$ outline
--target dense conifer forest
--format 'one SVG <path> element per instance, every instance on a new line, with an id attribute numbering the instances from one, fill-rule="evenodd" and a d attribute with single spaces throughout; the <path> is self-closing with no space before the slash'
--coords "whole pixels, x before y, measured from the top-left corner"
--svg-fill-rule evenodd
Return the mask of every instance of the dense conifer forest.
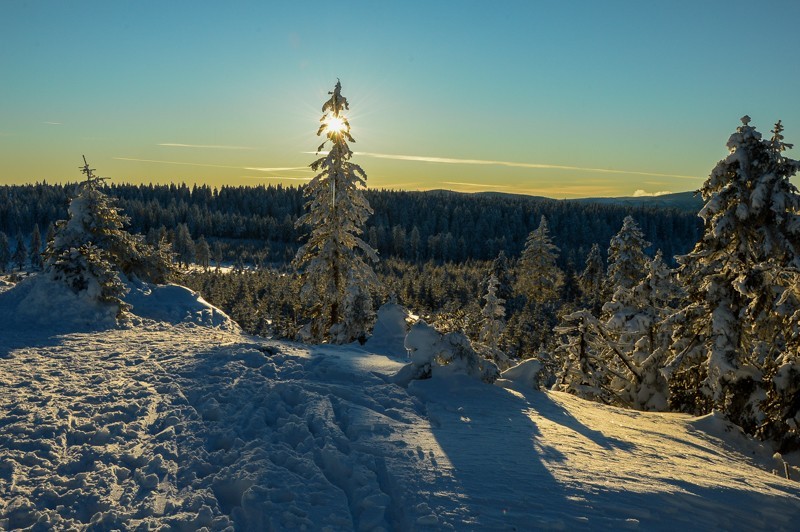
<path id="1" fill-rule="evenodd" d="M 445 191 L 416 192 L 368 190 L 364 193 L 375 212 L 366 223 L 365 238 L 384 258 L 394 258 L 418 264 L 433 260 L 438 263 L 474 260 L 493 260 L 501 250 L 509 257 L 518 257 L 530 231 L 536 228 L 543 214 L 548 219 L 551 236 L 562 251 L 558 263 L 563 268 L 581 268 L 593 243 L 600 243 L 603 254 L 609 240 L 619 229 L 625 216 L 632 215 L 652 245 L 650 255 L 660 248 L 668 260 L 689 250 L 696 241 L 701 227 L 696 211 L 617 203 L 598 203 L 498 194 L 464 194 Z M 105 192 L 116 199 L 120 208 L 131 218 L 129 231 L 148 236 L 152 241 L 158 235 L 172 241 L 179 226 L 185 223 L 193 240 L 203 236 L 217 251 L 222 262 L 254 263 L 258 260 L 279 264 L 287 263 L 294 255 L 303 231 L 294 227 L 303 211 L 302 188 L 275 186 L 211 188 L 207 186 L 167 185 L 132 185 L 111 183 L 104 187 Z M 35 223 L 44 231 L 50 224 L 67 216 L 67 205 L 76 185 L 41 184 L 0 186 L 0 230 L 12 238 L 18 231 L 29 236 Z"/>

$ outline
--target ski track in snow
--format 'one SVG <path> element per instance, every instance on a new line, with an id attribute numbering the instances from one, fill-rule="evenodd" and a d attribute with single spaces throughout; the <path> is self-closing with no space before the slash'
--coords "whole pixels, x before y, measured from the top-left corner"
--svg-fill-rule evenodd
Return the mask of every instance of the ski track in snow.
<path id="1" fill-rule="evenodd" d="M 685 529 L 792 530 L 800 516 L 800 486 L 755 467 L 749 459 L 697 427 L 693 417 L 670 414 L 645 414 L 591 404 L 564 394 L 534 392 L 509 381 L 492 387 L 464 377 L 411 382 L 407 390 L 389 381 L 404 360 L 369 353 L 355 346 L 303 346 L 248 337 L 232 331 L 186 323 L 175 325 L 145 320 L 129 327 L 49 336 L 25 335 L 0 326 L 0 528 L 109 530 L 113 529 L 224 530 L 388 530 Z"/>

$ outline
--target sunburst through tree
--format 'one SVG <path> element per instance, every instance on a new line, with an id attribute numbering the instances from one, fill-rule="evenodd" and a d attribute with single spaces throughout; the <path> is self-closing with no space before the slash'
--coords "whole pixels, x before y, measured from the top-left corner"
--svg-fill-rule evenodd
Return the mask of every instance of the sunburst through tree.
<path id="1" fill-rule="evenodd" d="M 344 113 L 349 107 L 347 100 L 342 94 L 339 80 L 322 108 L 323 113 L 317 135 L 326 137 L 316 152 L 323 155 L 309 166 L 317 173 L 304 189 L 306 213 L 297 220 L 297 227 L 307 225 L 311 228 L 308 240 L 298 251 L 293 263 L 303 275 L 302 296 L 310 308 L 311 321 L 304 335 L 310 341 L 329 341 L 342 344 L 365 336 L 373 319 L 371 292 L 378 281 L 369 263 L 378 261 L 377 252 L 360 237 L 365 223 L 372 211 L 363 193 L 367 176 L 363 169 L 350 161 L 353 154 L 347 143 L 355 141 L 350 132 L 350 124 Z M 328 141 L 332 144 L 327 154 L 323 150 Z"/>

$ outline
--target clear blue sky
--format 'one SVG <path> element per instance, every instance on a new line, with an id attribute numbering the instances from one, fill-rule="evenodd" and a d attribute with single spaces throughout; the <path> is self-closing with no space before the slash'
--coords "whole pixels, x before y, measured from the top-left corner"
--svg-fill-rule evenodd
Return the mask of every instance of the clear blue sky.
<path id="1" fill-rule="evenodd" d="M 787 141 L 800 144 L 800 29 L 800 1 L 479 1 L 330 2 L 78 1 L 0 1 L 0 183 L 78 181 L 82 153 L 103 174 L 122 182 L 204 182 L 215 186 L 270 183 L 303 184 L 319 140 L 315 135 L 321 106 L 338 77 L 350 102 L 355 159 L 367 172 L 369 186 L 377 188 L 492 190 L 562 197 L 625 195 L 696 189 L 725 152 L 725 141 L 746 113 L 766 136 L 778 118 L 784 121 Z"/>

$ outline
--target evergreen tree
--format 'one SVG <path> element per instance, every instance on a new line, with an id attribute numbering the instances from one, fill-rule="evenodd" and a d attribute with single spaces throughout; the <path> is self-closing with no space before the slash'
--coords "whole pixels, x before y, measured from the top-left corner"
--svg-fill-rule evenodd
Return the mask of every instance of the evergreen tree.
<path id="1" fill-rule="evenodd" d="M 608 300 L 618 288 L 630 289 L 641 281 L 645 274 L 648 259 L 643 250 L 651 245 L 644 238 L 642 231 L 631 216 L 626 216 L 623 221 L 623 225 L 619 232 L 611 239 L 608 251 L 608 266 L 604 299 Z"/>
<path id="2" fill-rule="evenodd" d="M 203 235 L 200 235 L 196 244 L 195 247 L 196 260 L 201 267 L 206 270 L 209 268 L 211 251 L 209 246 L 206 240 Z"/>
<path id="3" fill-rule="evenodd" d="M 22 271 L 25 265 L 27 259 L 28 253 L 27 248 L 25 244 L 24 237 L 21 231 L 18 231 L 16 238 L 16 245 L 12 260 L 19 270 Z"/>
<path id="4" fill-rule="evenodd" d="M 598 321 L 589 311 L 581 310 L 565 315 L 554 331 L 559 335 L 559 343 L 555 350 L 556 363 L 560 364 L 561 368 L 555 384 L 554 389 L 571 393 L 583 398 L 596 400 L 607 403 L 615 403 L 614 398 L 604 385 L 608 380 L 608 369 L 598 357 L 602 340 L 598 335 Z"/>
<path id="5" fill-rule="evenodd" d="M 564 274 L 557 265 L 559 248 L 552 243 L 550 236 L 546 217 L 542 215 L 539 227 L 530 233 L 519 261 L 519 272 L 517 278 L 517 289 L 526 296 L 530 302 L 543 303 L 549 302 L 559 299 L 559 293 L 564 281 Z"/>
<path id="6" fill-rule="evenodd" d="M 493 273 L 487 281 L 487 291 L 484 297 L 486 303 L 481 311 L 482 321 L 482 325 L 479 340 L 493 349 L 497 349 L 500 336 L 505 326 L 505 310 L 504 306 L 505 300 L 497 296 L 499 282 Z"/>
<path id="7" fill-rule="evenodd" d="M 187 268 L 194 259 L 195 253 L 195 247 L 187 224 L 183 223 L 177 225 L 173 242 L 172 248 L 178 261 L 178 265 Z"/>
<path id="8" fill-rule="evenodd" d="M 0 272 L 5 273 L 7 269 L 8 264 L 11 259 L 11 253 L 9 241 L 7 236 L 4 232 L 0 231 Z"/>
<path id="9" fill-rule="evenodd" d="M 700 191 L 706 204 L 699 214 L 705 224 L 703 236 L 690 253 L 680 258 L 679 276 L 687 293 L 686 303 L 674 319 L 675 329 L 668 370 L 673 407 L 701 415 L 716 407 L 747 432 L 776 439 L 786 446 L 800 446 L 797 428 L 800 405 L 796 393 L 799 369 L 796 347 L 798 298 L 796 274 L 800 269 L 800 194 L 789 178 L 800 168 L 800 162 L 785 157 L 782 152 L 791 146 L 783 142 L 781 123 L 776 124 L 771 141 L 764 140 L 746 115 L 726 145 L 731 153 L 716 165 Z"/>
<path id="10" fill-rule="evenodd" d="M 78 192 L 69 204 L 69 219 L 58 223 L 53 241 L 49 243 L 45 253 L 46 261 L 46 271 L 54 280 L 63 282 L 76 293 L 86 292 L 92 299 L 116 306 L 120 314 L 129 307 L 121 300 L 127 291 L 110 259 L 112 243 L 115 239 L 116 233 L 120 231 L 125 220 L 112 203 L 98 188 L 103 178 L 95 177 L 84 157 L 84 165 L 81 170 L 86 176 L 86 180 L 78 186 Z"/>
<path id="11" fill-rule="evenodd" d="M 155 249 L 148 245 L 140 235 L 132 235 L 124 230 L 123 225 L 129 220 L 99 188 L 104 178 L 96 177 L 84 158 L 84 165 L 81 170 L 87 179 L 78 186 L 77 193 L 68 206 L 69 220 L 58 222 L 53 240 L 49 242 L 45 254 L 45 269 L 54 280 L 63 281 L 77 293 L 85 291 L 95 299 L 115 305 L 122 311 L 128 307 L 121 299 L 126 290 L 118 275 L 119 270 L 129 277 L 138 277 L 145 281 L 164 282 L 172 272 L 170 258 L 165 249 Z"/>
<path id="12" fill-rule="evenodd" d="M 341 85 L 338 81 L 322 108 L 323 114 L 317 136 L 324 134 L 326 139 L 317 150 L 321 153 L 327 141 L 331 141 L 331 148 L 325 155 L 311 164 L 311 169 L 319 173 L 306 185 L 304 192 L 307 212 L 298 219 L 296 226 L 310 225 L 311 231 L 308 241 L 299 248 L 293 264 L 302 272 L 303 282 L 302 297 L 311 303 L 311 323 L 309 327 L 309 338 L 314 341 L 329 339 L 336 342 L 351 341 L 352 327 L 346 327 L 342 334 L 346 294 L 369 294 L 377 281 L 371 266 L 366 261 L 378 261 L 377 252 L 362 240 L 363 226 L 372 212 L 362 190 L 366 185 L 366 175 L 361 167 L 351 162 L 352 152 L 346 142 L 355 142 L 350 133 L 350 124 L 344 113 L 349 107 L 347 100 L 341 94 Z"/>
<path id="13" fill-rule="evenodd" d="M 42 248 L 41 236 L 38 224 L 34 224 L 34 225 L 31 237 L 31 248 L 29 252 L 29 258 L 32 269 L 37 270 L 41 269 L 43 265 L 42 254 L 41 256 Z"/>
<path id="14" fill-rule="evenodd" d="M 505 252 L 501 250 L 492 262 L 489 277 L 494 276 L 497 281 L 497 297 L 504 300 L 507 306 L 511 303 L 514 296 L 513 290 L 514 282 L 514 278 L 511 266 Z"/>
<path id="15" fill-rule="evenodd" d="M 583 300 L 595 317 L 600 317 L 600 311 L 604 302 L 603 297 L 603 289 L 605 278 L 604 265 L 599 246 L 597 243 L 593 244 L 585 263 L 585 268 L 578 279 L 578 284 L 583 295 Z"/>
<path id="16" fill-rule="evenodd" d="M 603 312 L 608 318 L 605 323 L 600 324 L 602 336 L 605 341 L 600 359 L 615 371 L 606 373 L 611 379 L 605 386 L 618 398 L 618 404 L 642 410 L 667 410 L 667 384 L 661 372 L 665 363 L 670 342 L 670 330 L 666 323 L 667 318 L 675 311 L 673 305 L 678 296 L 677 287 L 673 280 L 671 270 L 665 265 L 660 249 L 648 264 L 645 278 L 631 289 L 618 288 L 611 301 L 604 305 Z"/>

